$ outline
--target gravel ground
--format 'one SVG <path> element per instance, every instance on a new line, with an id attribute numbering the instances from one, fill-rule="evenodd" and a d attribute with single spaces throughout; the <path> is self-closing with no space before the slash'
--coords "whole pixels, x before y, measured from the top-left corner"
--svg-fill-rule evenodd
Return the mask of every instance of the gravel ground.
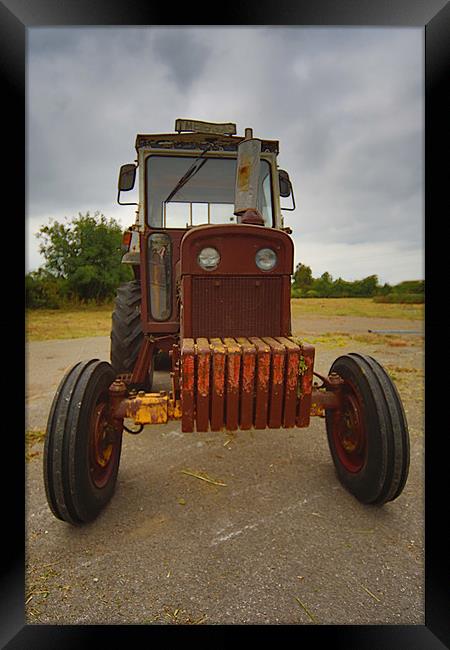
<path id="1" fill-rule="evenodd" d="M 47 506 L 42 475 L 42 442 L 32 446 L 26 466 L 26 621 L 31 624 L 196 624 L 268 623 L 289 624 L 424 624 L 424 469 L 423 338 L 406 334 L 400 343 L 354 343 L 333 348 L 327 342 L 316 344 L 316 371 L 326 374 L 334 358 L 351 350 L 373 355 L 391 371 L 404 401 L 411 437 L 411 468 L 406 488 L 398 499 L 380 508 L 363 506 L 344 490 L 336 478 L 327 443 L 323 419 L 313 418 L 309 429 L 221 433 L 183 434 L 177 423 L 145 428 L 140 436 L 125 435 L 116 495 L 97 521 L 77 529 L 54 518 Z M 27 350 L 27 429 L 44 430 L 52 397 L 65 369 L 82 358 L 109 358 L 109 337 L 28 343 Z M 299 334 L 335 332 L 367 333 L 368 329 L 420 329 L 422 322 L 378 321 L 340 317 L 336 319 L 304 319 L 295 332 Z M 218 487 L 183 473 L 183 469 L 205 473 L 227 485 Z M 164 376 L 157 372 L 157 379 L 163 386 Z"/>

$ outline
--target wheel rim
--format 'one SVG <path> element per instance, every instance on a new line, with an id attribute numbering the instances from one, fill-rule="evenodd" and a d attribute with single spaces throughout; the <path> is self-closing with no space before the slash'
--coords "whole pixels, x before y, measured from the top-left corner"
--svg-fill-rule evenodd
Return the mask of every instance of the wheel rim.
<path id="1" fill-rule="evenodd" d="M 89 449 L 90 471 L 92 482 L 99 488 L 103 488 L 108 482 L 111 477 L 114 467 L 114 460 L 117 453 L 117 434 L 108 421 L 108 406 L 106 402 L 99 400 L 94 407 L 91 420 Z"/>
<path id="2" fill-rule="evenodd" d="M 367 455 L 367 434 L 363 416 L 363 408 L 359 397 L 354 387 L 350 382 L 346 381 L 342 389 L 342 409 L 336 412 L 333 422 L 332 434 L 338 458 L 342 465 L 348 472 L 357 473 L 361 470 L 365 463 Z"/>

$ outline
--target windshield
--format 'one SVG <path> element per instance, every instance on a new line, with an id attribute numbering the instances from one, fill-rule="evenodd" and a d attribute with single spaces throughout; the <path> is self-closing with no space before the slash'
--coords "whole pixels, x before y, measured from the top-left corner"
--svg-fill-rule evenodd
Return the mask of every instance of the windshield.
<path id="1" fill-rule="evenodd" d="M 190 156 L 178 156 L 150 155 L 146 161 L 148 220 L 150 227 L 161 228 L 185 228 L 193 225 L 235 223 L 237 218 L 233 215 L 236 167 L 236 158 L 205 158 L 204 162 L 194 175 L 173 195 L 169 202 L 165 202 L 183 176 L 191 166 L 195 159 Z M 260 170 L 259 203 L 258 208 L 263 217 L 266 226 L 273 227 L 270 173 L 270 166 L 267 161 L 261 160 Z"/>

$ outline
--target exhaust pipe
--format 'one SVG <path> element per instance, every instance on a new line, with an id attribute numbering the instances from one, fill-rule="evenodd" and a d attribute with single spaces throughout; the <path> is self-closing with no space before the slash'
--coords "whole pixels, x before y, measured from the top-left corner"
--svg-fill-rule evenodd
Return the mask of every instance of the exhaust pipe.
<path id="1" fill-rule="evenodd" d="M 257 208 L 258 202 L 258 191 L 260 168 L 261 140 L 253 137 L 253 130 L 250 128 L 245 128 L 245 137 L 238 146 L 238 152 L 235 189 L 235 206 L 234 213 L 237 217 L 237 223 L 246 223 L 258 225 L 264 225 L 264 221 Z"/>

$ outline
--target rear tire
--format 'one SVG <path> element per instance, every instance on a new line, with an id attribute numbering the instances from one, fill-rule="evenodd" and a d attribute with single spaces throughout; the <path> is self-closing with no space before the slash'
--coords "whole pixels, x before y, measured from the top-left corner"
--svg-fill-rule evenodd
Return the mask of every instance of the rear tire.
<path id="1" fill-rule="evenodd" d="M 110 353 L 111 364 L 117 374 L 132 374 L 144 337 L 141 321 L 141 286 L 139 280 L 133 280 L 122 285 L 118 288 L 115 302 L 115 306 L 112 316 L 111 342 Z M 147 381 L 140 387 L 150 391 L 153 383 L 153 359 L 150 364 Z"/>
<path id="2" fill-rule="evenodd" d="M 109 363 L 95 359 L 75 364 L 64 376 L 55 394 L 48 419 L 44 452 L 44 479 L 47 501 L 55 517 L 72 524 L 79 524 L 93 520 L 108 503 L 115 490 L 122 444 L 122 431 L 107 429 L 108 389 L 116 374 Z"/>
<path id="3" fill-rule="evenodd" d="M 343 388 L 343 414 L 336 411 L 326 411 L 327 438 L 337 474 L 343 486 L 364 504 L 383 504 L 396 498 L 401 494 L 407 479 L 409 468 L 409 436 L 406 418 L 400 397 L 394 384 L 385 370 L 376 360 L 369 356 L 351 353 L 337 358 L 332 365 L 330 371 L 338 374 L 344 381 Z"/>
<path id="4" fill-rule="evenodd" d="M 171 370 L 172 368 L 169 353 L 161 350 L 159 350 L 154 357 L 154 370 Z"/>

